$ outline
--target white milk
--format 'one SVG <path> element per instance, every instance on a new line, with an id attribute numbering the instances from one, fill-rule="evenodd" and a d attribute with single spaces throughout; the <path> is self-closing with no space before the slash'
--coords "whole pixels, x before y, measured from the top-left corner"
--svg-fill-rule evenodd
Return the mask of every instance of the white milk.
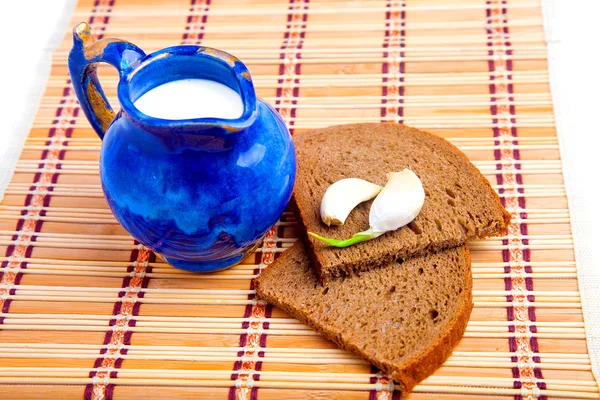
<path id="1" fill-rule="evenodd" d="M 236 119 L 242 116 L 243 110 L 243 104 L 240 95 L 229 87 L 214 81 L 199 79 L 186 79 L 169 82 L 156 87 L 147 92 L 135 101 L 134 106 L 145 115 L 161 119 L 174 120 L 201 118 L 207 118 Z"/>

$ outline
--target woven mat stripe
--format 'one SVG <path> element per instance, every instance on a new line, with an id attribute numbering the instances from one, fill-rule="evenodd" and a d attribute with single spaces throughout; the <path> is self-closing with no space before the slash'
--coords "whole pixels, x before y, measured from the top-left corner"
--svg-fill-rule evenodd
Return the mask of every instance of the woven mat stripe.
<path id="1" fill-rule="evenodd" d="M 129 276 L 124 278 L 121 287 L 127 290 L 118 293 L 120 299 L 113 305 L 113 317 L 108 323 L 111 328 L 105 333 L 104 346 L 100 351 L 100 356 L 94 361 L 94 368 L 88 376 L 93 379 L 93 383 L 85 386 L 84 393 L 84 399 L 111 399 L 115 385 L 110 383 L 110 379 L 117 377 L 117 369 L 121 367 L 123 359 L 118 356 L 127 354 L 126 346 L 130 345 L 132 332 L 126 329 L 131 326 L 135 326 L 135 317 L 139 312 L 140 303 L 136 300 L 144 296 L 142 289 L 147 287 L 149 278 L 145 276 L 147 272 L 151 272 L 147 262 L 154 260 L 151 252 L 135 243 L 138 247 L 131 252 L 130 259 L 132 263 L 128 268 Z M 99 39 L 103 36 L 110 19 L 110 14 L 115 4 L 115 0 L 100 0 L 95 3 L 95 8 L 90 19 L 93 34 Z M 103 17 L 93 16 L 97 13 Z"/>
<path id="2" fill-rule="evenodd" d="M 229 400 L 242 400 L 249 399 L 254 400 L 258 398 L 258 387 L 254 386 L 254 381 L 259 381 L 264 355 L 264 349 L 267 345 L 267 335 L 264 331 L 268 330 L 269 326 L 268 319 L 272 316 L 273 307 L 258 299 L 251 293 L 247 298 L 252 302 L 245 307 L 244 320 L 241 327 L 247 331 L 240 335 L 239 342 L 240 350 L 237 355 L 239 359 L 234 362 L 231 378 L 235 383 L 229 390 Z M 254 275 L 258 275 L 262 269 L 272 264 L 276 257 L 274 250 L 276 246 L 277 227 L 273 226 L 266 234 L 262 244 L 262 251 L 255 255 L 255 263 L 259 265 L 253 271 Z M 250 289 L 254 291 L 254 280 L 250 281 Z"/>
<path id="3" fill-rule="evenodd" d="M 17 222 L 15 229 L 16 234 L 11 237 L 13 243 L 6 248 L 5 255 L 7 259 L 0 264 L 0 310 L 4 315 L 9 312 L 11 301 L 10 296 L 16 295 L 16 288 L 19 284 L 23 276 L 22 270 L 27 269 L 27 263 L 24 259 L 31 257 L 36 239 L 36 233 L 40 233 L 44 221 L 39 217 L 44 217 L 51 200 L 51 196 L 60 174 L 60 161 L 64 158 L 68 140 L 72 136 L 75 123 L 80 110 L 76 97 L 71 85 L 69 78 L 65 83 L 59 105 L 56 110 L 54 119 L 47 135 L 48 139 L 45 144 L 46 148 L 42 151 L 39 162 L 39 172 L 36 172 L 29 190 L 30 193 L 26 195 L 21 213 L 22 217 Z M 96 0 L 88 20 L 93 32 L 98 38 L 102 38 L 109 16 L 96 16 L 104 13 L 111 8 L 115 0 Z M 0 324 L 3 324 L 5 317 L 0 315 Z"/>
<path id="4" fill-rule="evenodd" d="M 290 0 L 289 4 L 285 31 L 280 55 L 281 63 L 279 67 L 280 78 L 276 93 L 275 106 L 293 135 L 293 120 L 296 116 L 296 106 L 299 93 L 299 76 L 301 72 L 301 65 L 297 62 L 301 57 L 301 51 L 305 37 L 308 14 L 309 0 Z M 269 329 L 267 319 L 271 317 L 272 307 L 250 295 L 253 304 L 247 305 L 244 317 L 250 319 L 241 326 L 248 331 L 240 336 L 239 346 L 243 349 L 237 355 L 241 358 L 234 363 L 232 378 L 236 383 L 229 390 L 229 399 L 256 399 L 258 395 L 258 388 L 253 385 L 254 381 L 260 379 L 260 372 L 262 368 L 262 361 L 258 361 L 259 357 L 264 357 L 264 349 L 267 345 L 267 334 L 263 333 L 263 329 Z M 277 234 L 277 227 L 272 227 L 263 241 L 263 249 L 259 267 L 254 273 L 259 275 L 261 268 L 269 266 L 274 260 L 275 254 L 271 249 L 277 244 L 273 239 Z M 254 289 L 253 280 L 250 285 L 250 289 Z"/>
<path id="5" fill-rule="evenodd" d="M 375 389 L 369 391 L 369 400 L 400 400 L 401 392 L 395 389 L 394 381 L 385 375 L 374 366 L 371 366 L 371 373 L 374 375 L 369 379 L 369 383 L 375 384 Z"/>
<path id="6" fill-rule="evenodd" d="M 138 315 L 141 303 L 136 301 L 144 296 L 143 289 L 147 287 L 149 279 L 145 274 L 152 271 L 148 266 L 148 262 L 154 261 L 153 253 L 138 243 L 134 242 L 135 247 L 130 254 L 131 265 L 126 269 L 131 275 L 124 278 L 121 286 L 124 290 L 118 293 L 118 298 L 113 307 L 113 316 L 108 323 L 110 328 L 106 331 L 103 346 L 100 351 L 100 355 L 95 361 L 93 367 L 88 376 L 92 379 L 92 383 L 85 386 L 83 397 L 87 400 L 112 400 L 114 389 L 114 384 L 110 383 L 111 378 L 117 378 L 117 371 L 122 365 L 124 359 L 119 356 L 127 354 L 127 348 L 131 343 L 132 332 L 127 328 L 135 326 L 136 322 L 134 317 Z M 93 34 L 99 39 L 103 37 L 106 26 L 110 20 L 110 15 L 115 4 L 115 0 L 98 0 L 95 4 L 95 8 L 90 19 Z M 103 17 L 95 17 L 94 13 L 100 13 Z"/>
<path id="7" fill-rule="evenodd" d="M 290 0 L 288 10 L 287 20 L 283 43 L 280 48 L 281 49 L 280 58 L 282 61 L 279 66 L 279 77 L 276 93 L 275 107 L 287 125 L 293 136 L 297 110 L 295 106 L 298 102 L 301 65 L 298 61 L 302 58 L 301 51 L 305 40 L 309 6 L 309 0 Z"/>
<path id="8" fill-rule="evenodd" d="M 118 294 L 121 299 L 115 303 L 113 310 L 114 317 L 109 323 L 111 329 L 106 332 L 104 343 L 105 347 L 101 349 L 101 356 L 95 361 L 94 370 L 89 374 L 93 381 L 92 385 L 87 385 L 84 394 L 84 399 L 111 399 L 114 391 L 114 384 L 109 383 L 111 378 L 117 378 L 117 369 L 121 368 L 123 360 L 119 355 L 126 355 L 129 350 L 125 347 L 130 345 L 132 333 L 126 328 L 135 326 L 136 322 L 134 317 L 138 315 L 141 304 L 137 300 L 144 297 L 143 289 L 148 287 L 150 278 L 145 275 L 151 272 L 152 268 L 148 266 L 148 262 L 155 262 L 156 256 L 151 251 L 135 241 L 137 248 L 132 251 L 130 258 L 132 264 L 128 268 L 128 272 L 132 275 L 123 279 L 122 288 L 126 289 Z M 190 11 L 181 44 L 199 44 L 203 38 L 205 24 L 208 16 L 207 12 L 211 0 L 192 0 L 190 6 Z"/>
<path id="9" fill-rule="evenodd" d="M 188 17 L 187 18 L 185 30 L 182 40 L 182 44 L 197 45 L 201 44 L 204 36 L 205 27 L 208 19 L 211 0 L 191 0 Z"/>
<path id="10" fill-rule="evenodd" d="M 406 5 L 406 0 L 387 0 L 386 9 L 386 27 L 383 45 L 384 50 L 383 55 L 385 61 L 382 65 L 382 72 L 384 76 L 382 79 L 382 104 L 381 113 L 382 121 L 386 121 L 399 123 L 403 122 L 403 106 L 405 90 L 404 83 L 405 66 L 404 59 L 406 15 L 405 9 Z"/>
<path id="11" fill-rule="evenodd" d="M 382 121 L 399 123 L 403 122 L 403 109 L 402 105 L 405 92 L 404 82 L 405 66 L 404 59 L 406 15 L 406 0 L 386 0 L 385 24 L 386 28 L 382 45 L 384 61 L 382 65 L 382 107 L 380 113 Z M 395 399 L 399 399 L 401 393 L 394 389 L 394 381 L 372 366 L 371 372 L 373 375 L 368 382 L 375 385 L 375 389 L 369 391 L 369 400 L 380 400 Z"/>
<path id="12" fill-rule="evenodd" d="M 130 258 L 131 264 L 127 270 L 131 275 L 124 278 L 121 286 L 123 290 L 118 293 L 119 299 L 113 306 L 113 317 L 109 322 L 110 329 L 105 333 L 104 346 L 100 351 L 100 357 L 95 360 L 94 368 L 88 376 L 93 379 L 92 384 L 87 384 L 84 393 L 84 399 L 101 400 L 112 400 L 114 385 L 110 382 L 112 378 L 118 378 L 118 369 L 122 366 L 123 358 L 119 356 L 128 354 L 127 346 L 131 345 L 131 337 L 133 333 L 127 328 L 136 326 L 135 316 L 139 315 L 141 304 L 138 300 L 144 297 L 143 289 L 148 287 L 149 279 L 146 274 L 152 272 L 148 264 L 155 261 L 155 256 L 151 251 L 135 241 L 136 248 L 131 253 Z"/>
<path id="13" fill-rule="evenodd" d="M 249 330 L 240 336 L 239 345 L 243 350 L 237 352 L 240 359 L 234 363 L 231 378 L 237 383 L 229 389 L 229 399 L 235 399 L 256 398 L 258 389 L 252 385 L 254 379 L 258 380 L 258 377 L 251 376 L 254 370 L 260 370 L 261 363 L 256 361 L 259 352 L 255 349 L 262 343 L 259 330 L 262 330 L 262 320 L 271 314 L 272 309 L 269 305 L 268 309 L 264 303 L 258 304 L 254 295 L 249 295 L 247 300 L 252 300 L 253 304 L 245 306 L 244 318 L 249 320 L 242 323 L 242 328 Z M 203 42 L 205 27 L 208 22 L 211 0 L 192 0 L 182 44 L 190 44 L 199 45 Z M 239 374 L 234 372 L 242 369 L 244 373 Z M 252 281 L 249 289 L 253 289 Z M 261 257 L 257 252 L 256 257 Z M 260 259 L 254 262 L 259 263 Z"/>
<path id="14" fill-rule="evenodd" d="M 536 336 L 534 297 L 528 293 L 534 289 L 533 278 L 527 276 L 531 271 L 531 257 L 527 239 L 522 238 L 528 231 L 525 214 L 521 212 L 526 206 L 526 197 L 514 195 L 525 191 L 518 187 L 524 183 L 522 177 L 518 170 L 521 166 L 513 161 L 520 160 L 519 150 L 514 148 L 517 143 L 516 113 L 513 96 L 514 91 L 510 73 L 514 64 L 506 58 L 512 54 L 506 0 L 487 0 L 486 21 L 490 55 L 495 57 L 488 62 L 490 74 L 491 114 L 496 125 L 493 129 L 495 137 L 500 138 L 495 144 L 494 158 L 499 161 L 498 165 L 497 183 L 505 189 L 504 205 L 513 216 L 507 232 L 508 238 L 502 242 L 507 248 L 503 250 L 503 261 L 508 264 L 504 271 L 512 276 L 505 278 L 505 290 L 512 292 L 506 299 L 513 304 L 507 308 L 507 320 L 514 323 L 508 327 L 515 335 L 509 339 L 509 349 L 516 354 L 510 360 L 519 364 L 511 369 L 515 379 L 514 388 L 522 390 L 522 394 L 514 396 L 516 400 L 523 398 L 534 398 L 547 399 L 538 390 L 546 388 L 541 369 L 536 363 L 540 363 L 540 357 L 533 355 L 539 352 Z"/>

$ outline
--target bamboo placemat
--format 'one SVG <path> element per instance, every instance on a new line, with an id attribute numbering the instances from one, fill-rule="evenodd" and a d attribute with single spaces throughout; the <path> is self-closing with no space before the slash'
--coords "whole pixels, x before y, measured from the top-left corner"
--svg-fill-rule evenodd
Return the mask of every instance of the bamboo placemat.
<path id="1" fill-rule="evenodd" d="M 472 243 L 475 307 L 464 339 L 444 366 L 415 389 L 408 399 L 541 398 L 598 398 L 598 387 L 591 372 L 577 283 L 570 223 L 552 109 L 540 5 L 538 1 L 472 0 L 383 0 L 379 1 L 271 0 L 178 0 L 172 1 L 80 0 L 70 26 L 88 20 L 95 35 L 130 39 L 147 52 L 178 43 L 199 44 L 220 48 L 239 56 L 250 67 L 259 95 L 275 105 L 295 134 L 327 125 L 365 121 L 395 121 L 426 129 L 457 144 L 496 187 L 514 218 L 506 237 Z M 210 275 L 196 275 L 171 268 L 132 240 L 112 216 L 101 193 L 97 167 L 100 142 L 80 111 L 69 82 L 66 64 L 71 38 L 69 31 L 53 58 L 52 74 L 32 129 L 0 209 L 1 284 L 0 289 L 0 398 L 179 398 L 280 399 L 299 398 L 388 399 L 400 396 L 388 379 L 357 358 L 339 349 L 284 313 L 255 299 L 251 280 L 297 239 L 299 228 L 292 213 L 285 213 L 256 253 L 233 269 Z M 115 105 L 116 72 L 104 65 L 100 70 L 107 95 Z"/>

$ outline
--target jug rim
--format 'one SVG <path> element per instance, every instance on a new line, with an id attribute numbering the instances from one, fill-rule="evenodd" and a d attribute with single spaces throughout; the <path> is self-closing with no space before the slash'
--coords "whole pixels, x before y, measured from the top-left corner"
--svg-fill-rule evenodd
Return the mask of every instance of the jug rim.
<path id="1" fill-rule="evenodd" d="M 145 129 L 157 131 L 178 133 L 201 134 L 203 130 L 215 128 L 224 135 L 244 130 L 253 124 L 257 116 L 257 99 L 250 73 L 244 63 L 234 56 L 221 50 L 205 46 L 187 45 L 178 45 L 165 48 L 147 55 L 136 63 L 121 78 L 116 91 L 123 111 L 132 121 Z M 234 119 L 215 118 L 209 117 L 171 120 L 159 118 L 142 113 L 135 105 L 131 98 L 131 82 L 137 74 L 141 73 L 149 67 L 172 62 L 171 57 L 184 56 L 202 59 L 210 59 L 231 70 L 236 79 L 237 88 L 232 88 L 240 95 L 243 106 L 243 111 L 241 117 Z M 167 80 L 147 89 L 144 93 L 159 85 L 173 81 L 190 78 L 176 78 L 171 80 Z"/>

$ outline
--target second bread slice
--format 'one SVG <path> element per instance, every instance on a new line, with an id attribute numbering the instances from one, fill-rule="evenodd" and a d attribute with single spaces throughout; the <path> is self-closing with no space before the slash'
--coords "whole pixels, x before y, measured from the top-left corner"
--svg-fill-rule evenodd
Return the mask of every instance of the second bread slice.
<path id="1" fill-rule="evenodd" d="M 414 385 L 435 371 L 447 358 L 464 333 L 472 307 L 472 282 L 468 249 L 464 246 L 408 260 L 401 264 L 395 263 L 354 276 L 330 282 L 326 287 L 319 285 L 317 276 L 311 267 L 304 244 L 299 241 L 259 275 L 255 282 L 258 296 L 312 327 L 339 346 L 371 362 L 401 384 L 403 391 L 410 391 Z"/>

